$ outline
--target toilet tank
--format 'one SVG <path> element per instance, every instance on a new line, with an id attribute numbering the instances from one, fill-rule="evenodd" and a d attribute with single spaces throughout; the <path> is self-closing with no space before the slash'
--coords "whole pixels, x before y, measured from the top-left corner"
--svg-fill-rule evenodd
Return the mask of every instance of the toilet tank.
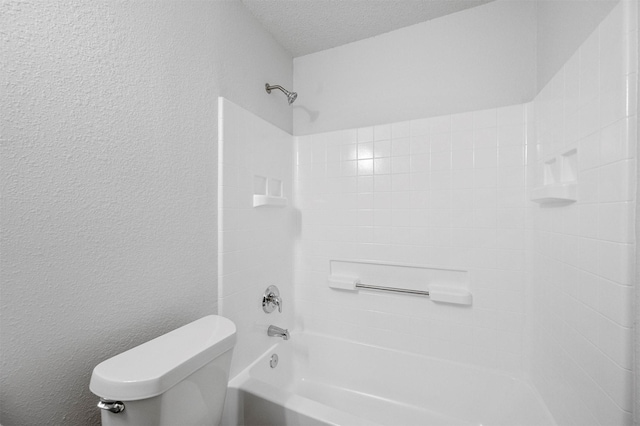
<path id="1" fill-rule="evenodd" d="M 123 402 L 125 407 L 124 411 L 117 413 L 102 410 L 102 424 L 109 426 L 132 426 L 145 425 L 168 426 L 215 425 L 219 424 L 225 399 L 232 352 L 236 339 L 236 327 L 231 321 L 223 317 L 212 315 L 200 319 L 109 359 L 95 367 L 90 382 L 90 390 L 102 399 Z"/>

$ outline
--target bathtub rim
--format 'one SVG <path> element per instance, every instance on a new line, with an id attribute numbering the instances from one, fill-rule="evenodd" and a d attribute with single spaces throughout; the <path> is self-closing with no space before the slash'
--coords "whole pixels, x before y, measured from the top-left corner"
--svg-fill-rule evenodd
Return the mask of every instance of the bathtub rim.
<path id="1" fill-rule="evenodd" d="M 443 363 L 453 368 L 461 368 L 475 370 L 482 374 L 497 376 L 505 380 L 513 381 L 524 387 L 529 391 L 543 411 L 543 415 L 551 421 L 548 426 L 556 426 L 556 421 L 530 377 L 524 370 L 517 375 L 500 369 L 470 364 L 461 362 L 373 344 L 337 337 L 322 332 L 296 330 L 291 332 L 291 339 L 287 341 L 276 341 L 255 360 L 230 380 L 228 385 L 230 390 L 240 393 L 248 392 L 255 396 L 261 397 L 309 417 L 321 421 L 327 421 L 327 414 L 340 418 L 343 422 L 325 424 L 339 426 L 344 424 L 355 425 L 384 426 L 352 414 L 329 406 L 286 389 L 282 389 L 251 375 L 253 368 L 264 368 L 257 366 L 261 363 L 268 363 L 270 355 L 277 351 L 281 345 L 294 345 L 294 339 L 304 336 L 312 336 L 339 341 L 344 344 L 354 345 L 386 351 L 403 356 L 418 357 L 432 362 Z M 250 391 L 241 386 L 251 384 Z M 348 419 L 348 423 L 344 423 L 343 418 Z M 252 392 L 256 387 L 259 392 Z"/>

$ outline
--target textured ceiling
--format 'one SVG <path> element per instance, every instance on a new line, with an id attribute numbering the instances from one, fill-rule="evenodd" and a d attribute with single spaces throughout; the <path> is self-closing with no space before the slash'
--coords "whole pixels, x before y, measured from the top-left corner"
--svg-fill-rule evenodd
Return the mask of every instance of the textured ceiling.
<path id="1" fill-rule="evenodd" d="M 480 5 L 495 0 L 240 0 L 276 39 L 282 45 L 295 57 L 301 56 L 363 39 Z"/>

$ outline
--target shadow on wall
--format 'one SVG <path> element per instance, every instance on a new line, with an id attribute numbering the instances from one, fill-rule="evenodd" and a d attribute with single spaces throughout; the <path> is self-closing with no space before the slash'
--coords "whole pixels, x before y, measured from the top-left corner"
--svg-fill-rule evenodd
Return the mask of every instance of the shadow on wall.
<path id="1" fill-rule="evenodd" d="M 309 122 L 314 122 L 318 119 L 320 115 L 319 111 L 314 111 L 304 106 L 298 105 L 294 106 L 293 105 L 293 109 L 298 109 L 304 112 L 308 115 L 309 119 Z"/>

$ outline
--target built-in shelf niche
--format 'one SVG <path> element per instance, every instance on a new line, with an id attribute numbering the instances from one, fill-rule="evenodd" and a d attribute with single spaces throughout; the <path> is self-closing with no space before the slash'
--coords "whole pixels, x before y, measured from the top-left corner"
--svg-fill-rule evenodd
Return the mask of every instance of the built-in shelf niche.
<path id="1" fill-rule="evenodd" d="M 543 163 L 543 185 L 532 189 L 531 200 L 540 204 L 568 204 L 577 201 L 577 183 L 578 171 L 577 156 L 577 148 L 574 147 L 559 155 L 550 158 Z"/>
<path id="2" fill-rule="evenodd" d="M 282 180 L 274 178 L 256 175 L 254 176 L 253 207 L 259 207 L 263 206 L 272 207 L 285 207 L 288 203 L 287 199 L 283 196 L 283 184 Z"/>

